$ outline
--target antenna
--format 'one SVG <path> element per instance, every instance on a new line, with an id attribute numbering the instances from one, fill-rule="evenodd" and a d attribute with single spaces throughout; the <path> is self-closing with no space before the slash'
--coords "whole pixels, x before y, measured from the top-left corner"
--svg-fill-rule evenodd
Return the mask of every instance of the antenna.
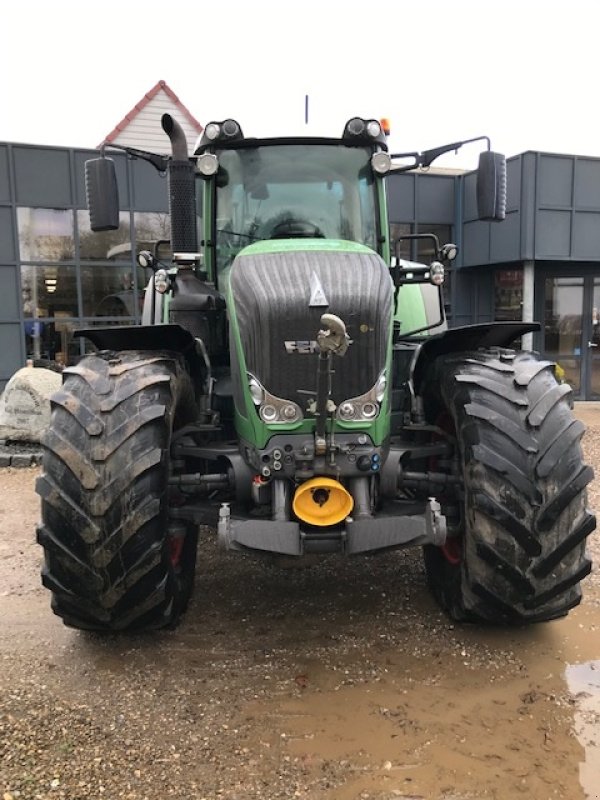
<path id="1" fill-rule="evenodd" d="M 307 93 L 305 96 L 305 124 L 308 124 L 309 120 L 309 96 Z"/>

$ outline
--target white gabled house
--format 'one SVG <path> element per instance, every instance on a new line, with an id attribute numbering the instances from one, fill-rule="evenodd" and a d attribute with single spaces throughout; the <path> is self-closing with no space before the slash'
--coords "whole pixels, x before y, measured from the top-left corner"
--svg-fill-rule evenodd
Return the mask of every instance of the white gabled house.
<path id="1" fill-rule="evenodd" d="M 171 152 L 170 141 L 161 128 L 161 118 L 164 113 L 169 113 L 182 127 L 187 139 L 189 153 L 193 152 L 193 147 L 203 127 L 164 81 L 160 80 L 131 110 L 104 139 L 98 146 L 115 144 L 167 154 Z"/>

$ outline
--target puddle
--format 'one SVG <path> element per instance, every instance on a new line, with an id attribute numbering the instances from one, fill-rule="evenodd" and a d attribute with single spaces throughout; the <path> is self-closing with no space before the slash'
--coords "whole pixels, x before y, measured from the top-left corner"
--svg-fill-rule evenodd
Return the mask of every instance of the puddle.
<path id="1" fill-rule="evenodd" d="M 568 665 L 565 674 L 569 689 L 576 702 L 576 708 L 574 728 L 578 739 L 585 750 L 585 761 L 580 764 L 580 781 L 585 793 L 587 800 L 600 800 L 600 660 L 594 660 L 583 663 Z"/>

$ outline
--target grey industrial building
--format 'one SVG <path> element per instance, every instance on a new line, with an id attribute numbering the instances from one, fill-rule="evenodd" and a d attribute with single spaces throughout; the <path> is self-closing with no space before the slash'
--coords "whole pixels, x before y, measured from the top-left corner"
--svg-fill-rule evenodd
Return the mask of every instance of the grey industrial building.
<path id="1" fill-rule="evenodd" d="M 408 232 L 436 232 L 443 241 L 455 241 L 461 249 L 448 281 L 446 307 L 451 326 L 494 320 L 538 319 L 543 330 L 526 343 L 559 362 L 579 399 L 600 399 L 600 246 L 600 158 L 528 152 L 508 160 L 508 210 L 503 223 L 484 223 L 476 220 L 474 174 L 407 173 L 387 178 L 392 236 Z M 134 253 L 144 245 L 169 236 L 166 182 L 148 163 L 115 154 L 121 198 L 121 226 L 119 231 L 92 236 L 85 207 L 84 162 L 97 151 L 0 143 L 0 389 L 28 358 L 49 358 L 72 364 L 87 345 L 72 336 L 73 329 L 94 324 L 138 322 L 145 278 L 135 266 Z M 423 242 L 413 242 L 411 257 L 426 257 Z"/>

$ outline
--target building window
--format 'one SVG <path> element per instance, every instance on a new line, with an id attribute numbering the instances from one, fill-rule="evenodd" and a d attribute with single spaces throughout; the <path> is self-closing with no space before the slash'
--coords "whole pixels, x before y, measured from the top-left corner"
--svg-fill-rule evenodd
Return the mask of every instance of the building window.
<path id="1" fill-rule="evenodd" d="M 390 224 L 390 237 L 392 249 L 392 255 L 399 255 L 402 259 L 420 262 L 428 264 L 437 258 L 433 241 L 429 239 L 402 240 L 398 241 L 399 237 L 417 233 L 422 234 L 432 234 L 437 235 L 440 245 L 451 242 L 451 226 L 445 224 L 423 223 L 415 225 L 409 223 L 395 222 Z"/>
<path id="2" fill-rule="evenodd" d="M 143 250 L 148 250 L 153 253 L 159 242 L 166 242 L 170 240 L 171 232 L 170 217 L 168 213 L 152 212 L 138 212 L 134 214 L 134 226 L 136 246 L 136 252 Z M 163 245 L 160 249 L 159 258 L 170 260 L 171 254 L 171 247 Z"/>
<path id="3" fill-rule="evenodd" d="M 20 257 L 22 261 L 60 262 L 74 260 L 74 235 L 73 212 L 69 210 L 44 208 L 17 208 Z"/>
<path id="4" fill-rule="evenodd" d="M 428 264 L 437 259 L 438 256 L 432 239 L 420 239 L 415 241 L 415 260 L 422 263 Z M 451 226 L 442 224 L 426 224 L 422 223 L 417 226 L 416 232 L 420 234 L 434 234 L 438 239 L 440 246 L 451 241 Z"/>
<path id="5" fill-rule="evenodd" d="M 34 361 L 39 360 L 56 362 L 62 365 L 72 364 L 78 360 L 80 353 L 79 341 L 73 337 L 73 330 L 80 325 L 72 321 L 57 318 L 31 319 L 24 322 L 24 329 L 26 348 L 26 358 Z"/>
<path id="6" fill-rule="evenodd" d="M 132 256 L 131 236 L 128 212 L 120 212 L 119 217 L 119 229 L 115 231 L 92 232 L 90 225 L 89 215 L 88 211 L 80 210 L 76 214 L 79 242 L 79 254 L 80 260 L 111 261 L 122 261 L 131 262 Z"/>
<path id="7" fill-rule="evenodd" d="M 399 237 L 412 233 L 412 227 L 410 223 L 390 223 L 390 233 L 391 251 L 392 255 L 400 258 L 406 260 L 411 260 L 411 240 L 404 240 L 398 241 Z"/>
<path id="8" fill-rule="evenodd" d="M 516 270 L 496 270 L 495 275 L 495 288 L 494 319 L 497 321 L 522 321 L 523 292 L 523 272 L 521 268 Z"/>
<path id="9" fill-rule="evenodd" d="M 126 267 L 81 265 L 81 272 L 83 316 L 88 317 L 127 317 L 136 318 L 139 312 L 138 293 L 135 283 L 135 270 L 130 266 Z"/>
<path id="10" fill-rule="evenodd" d="M 23 310 L 23 314 L 26 318 L 65 317 L 73 318 L 78 316 L 76 269 L 74 266 L 54 265 L 21 265 L 21 283 Z"/>

